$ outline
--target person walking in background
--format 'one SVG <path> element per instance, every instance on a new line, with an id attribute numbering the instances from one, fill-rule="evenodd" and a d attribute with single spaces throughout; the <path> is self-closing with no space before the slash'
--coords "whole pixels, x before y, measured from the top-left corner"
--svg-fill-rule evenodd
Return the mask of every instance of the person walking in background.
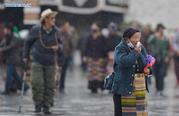
<path id="1" fill-rule="evenodd" d="M 141 43 L 143 44 L 149 54 L 151 51 L 150 52 L 150 47 L 148 43 L 148 40 L 153 33 L 150 25 L 148 25 L 150 24 L 143 26 L 142 30 L 141 34 L 142 32 Z"/>
<path id="2" fill-rule="evenodd" d="M 72 40 L 71 36 L 72 37 L 69 32 L 70 27 L 69 22 L 65 22 L 62 26 L 61 28 L 61 32 L 63 41 L 63 46 L 64 44 L 63 49 L 64 57 L 64 61 L 62 66 L 60 79 L 59 84 L 59 90 L 60 92 L 64 92 L 65 87 L 65 83 L 66 73 L 69 65 L 69 61 L 71 60 L 73 53 L 73 47 Z"/>
<path id="3" fill-rule="evenodd" d="M 147 106 L 146 97 L 146 93 L 148 89 L 147 82 L 147 75 L 151 73 L 149 69 L 148 69 L 144 71 L 144 68 L 147 64 L 146 60 L 147 54 L 146 50 L 142 44 L 140 42 L 141 36 L 141 32 L 138 30 L 133 28 L 129 28 L 125 30 L 123 34 L 123 38 L 119 45 L 117 45 L 114 55 L 115 55 L 114 60 L 114 75 L 115 73 L 112 89 L 114 104 L 115 113 L 114 116 L 147 116 L 148 114 L 146 106 Z"/>
<path id="4" fill-rule="evenodd" d="M 170 46 L 169 42 L 165 36 L 164 34 L 165 26 L 164 28 L 163 24 L 158 24 L 156 28 L 156 30 L 154 34 L 150 37 L 148 42 L 151 49 L 151 54 L 156 58 L 156 62 L 153 68 L 155 78 L 156 88 L 156 94 L 159 94 L 161 96 L 165 96 L 163 92 L 164 88 L 164 79 L 167 73 L 167 65 L 169 62 L 169 54 Z"/>
<path id="5" fill-rule="evenodd" d="M 99 26 L 95 23 L 93 23 L 91 27 L 91 33 L 88 37 L 86 41 L 85 48 L 85 58 L 84 56 L 86 63 L 87 61 L 87 67 L 89 72 L 88 79 L 88 87 L 91 91 L 92 93 L 96 93 L 98 92 L 98 88 L 101 88 L 103 91 L 103 83 L 106 72 L 106 56 L 107 58 L 106 43 L 105 38 L 101 35 Z"/>
<path id="6" fill-rule="evenodd" d="M 179 87 L 179 30 L 177 30 L 174 37 L 173 43 L 174 57 L 174 64 L 175 72 L 177 80 L 177 84 L 176 87 Z"/>
<path id="7" fill-rule="evenodd" d="M 77 49 L 79 49 L 80 53 L 81 63 L 81 67 L 82 71 L 85 71 L 83 72 L 87 71 L 87 65 L 85 61 L 84 62 L 85 58 L 85 47 L 87 40 L 87 39 L 90 34 L 89 33 L 90 29 L 86 28 L 81 32 L 81 34 L 79 40 L 78 39 Z"/>
<path id="8" fill-rule="evenodd" d="M 116 24 L 112 22 L 108 25 L 109 34 L 108 38 L 106 40 L 106 46 L 108 54 L 108 59 L 107 70 L 108 74 L 112 73 L 113 72 L 113 68 L 114 54 L 114 50 L 117 45 L 121 42 L 121 38 L 117 33 L 117 24 Z"/>
<path id="9" fill-rule="evenodd" d="M 2 94 L 6 94 L 5 95 L 9 94 L 11 90 L 15 90 L 16 92 L 16 88 L 20 90 L 21 90 L 23 81 L 21 76 L 23 75 L 21 74 L 19 74 L 18 71 L 21 71 L 23 66 L 23 63 L 21 55 L 20 39 L 18 39 L 14 36 L 13 31 L 13 25 L 9 23 L 10 24 L 6 24 L 4 28 L 5 38 L 4 38 L 5 40 L 3 44 L 1 45 L 0 49 L 0 53 L 2 53 L 5 58 L 6 63 L 5 64 L 7 65 L 6 74 L 5 89 Z M 28 89 L 29 87 L 26 82 L 24 91 L 26 92 Z M 17 86 L 14 89 L 13 85 Z"/>
<path id="10" fill-rule="evenodd" d="M 58 12 L 55 12 L 50 9 L 46 9 L 41 13 L 41 17 L 40 19 L 41 23 L 42 24 L 33 26 L 25 43 L 24 52 L 24 60 L 26 63 L 29 59 L 30 55 L 30 49 L 31 51 L 31 61 L 32 59 L 31 69 L 32 87 L 33 99 L 35 107 L 35 113 L 39 113 L 43 110 L 44 114 L 51 114 L 50 109 L 53 105 L 53 100 L 55 85 L 55 67 L 57 62 L 59 66 L 60 65 L 61 65 L 62 45 L 61 35 L 59 29 L 55 25 L 55 17 L 57 13 Z"/>

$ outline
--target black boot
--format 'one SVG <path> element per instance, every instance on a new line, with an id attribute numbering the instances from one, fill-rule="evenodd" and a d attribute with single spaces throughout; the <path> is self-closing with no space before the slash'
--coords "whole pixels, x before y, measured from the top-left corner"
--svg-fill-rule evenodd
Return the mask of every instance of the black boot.
<path id="1" fill-rule="evenodd" d="M 51 114 L 49 106 L 44 106 L 43 109 L 44 114 L 50 115 Z"/>
<path id="2" fill-rule="evenodd" d="M 33 112 L 37 113 L 40 113 L 42 108 L 42 105 L 35 105 L 35 111 Z"/>
<path id="3" fill-rule="evenodd" d="M 91 93 L 97 94 L 98 92 L 98 90 L 96 89 L 91 89 Z"/>

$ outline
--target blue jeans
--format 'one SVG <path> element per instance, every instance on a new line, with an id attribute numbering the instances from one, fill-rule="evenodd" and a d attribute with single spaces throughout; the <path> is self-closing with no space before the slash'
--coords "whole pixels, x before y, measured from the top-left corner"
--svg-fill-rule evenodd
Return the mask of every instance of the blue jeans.
<path id="1" fill-rule="evenodd" d="M 66 74 L 69 64 L 70 58 L 65 58 L 64 61 L 64 63 L 62 67 L 60 80 L 59 83 L 59 89 L 62 90 L 65 88 L 65 84 Z"/>
<path id="2" fill-rule="evenodd" d="M 164 81 L 167 71 L 167 64 L 164 62 L 156 62 L 153 68 L 154 73 L 155 77 L 156 90 L 159 91 L 163 91 L 164 89 L 164 83 L 165 85 Z"/>
<path id="3" fill-rule="evenodd" d="M 21 89 L 22 87 L 23 80 L 22 79 L 18 74 L 16 70 L 16 66 L 11 64 L 8 64 L 7 67 L 7 76 L 5 84 L 5 91 L 8 92 L 9 92 L 12 87 L 14 81 L 15 81 L 18 89 Z M 25 83 L 25 90 L 30 87 Z"/>

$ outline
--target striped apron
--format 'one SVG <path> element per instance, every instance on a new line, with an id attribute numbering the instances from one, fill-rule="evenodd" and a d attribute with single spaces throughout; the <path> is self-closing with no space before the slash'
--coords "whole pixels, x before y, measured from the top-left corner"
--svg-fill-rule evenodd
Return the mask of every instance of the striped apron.
<path id="1" fill-rule="evenodd" d="M 145 77 L 143 73 L 139 73 L 135 74 L 133 85 L 134 86 L 134 90 L 131 95 L 127 96 L 122 96 L 121 98 L 122 112 L 122 116 L 148 116 L 147 108 L 146 91 Z"/>

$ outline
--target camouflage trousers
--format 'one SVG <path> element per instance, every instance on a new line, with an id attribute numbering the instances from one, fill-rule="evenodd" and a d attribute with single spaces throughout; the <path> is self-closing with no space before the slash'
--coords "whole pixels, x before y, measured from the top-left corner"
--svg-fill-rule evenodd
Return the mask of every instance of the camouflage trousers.
<path id="1" fill-rule="evenodd" d="M 49 106 L 47 107 L 53 106 L 53 100 L 55 85 L 55 77 L 54 79 L 55 73 L 55 67 L 53 65 L 49 66 L 42 65 L 37 63 L 32 63 L 31 68 L 32 87 L 33 99 L 35 105 L 42 105 Z"/>

